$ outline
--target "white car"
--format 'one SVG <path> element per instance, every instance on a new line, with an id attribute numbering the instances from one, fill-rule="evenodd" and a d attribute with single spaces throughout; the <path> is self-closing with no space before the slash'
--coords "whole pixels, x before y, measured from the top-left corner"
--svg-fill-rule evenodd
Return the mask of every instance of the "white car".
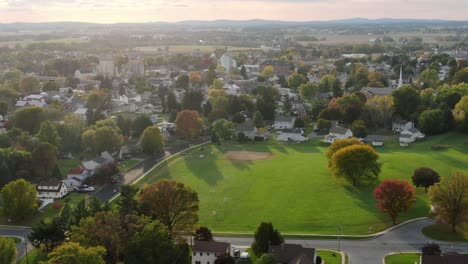
<path id="1" fill-rule="evenodd" d="M 240 259 L 249 259 L 250 256 L 248 252 L 242 252 L 240 255 Z"/>

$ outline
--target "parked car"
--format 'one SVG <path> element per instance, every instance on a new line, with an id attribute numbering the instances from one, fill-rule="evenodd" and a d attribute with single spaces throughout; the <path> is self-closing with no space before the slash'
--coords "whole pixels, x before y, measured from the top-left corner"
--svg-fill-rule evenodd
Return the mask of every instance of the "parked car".
<path id="1" fill-rule="evenodd" d="M 90 187 L 86 185 L 81 185 L 80 187 L 79 185 L 78 192 L 85 193 L 94 192 L 95 190 L 95 188 L 94 187 Z"/>

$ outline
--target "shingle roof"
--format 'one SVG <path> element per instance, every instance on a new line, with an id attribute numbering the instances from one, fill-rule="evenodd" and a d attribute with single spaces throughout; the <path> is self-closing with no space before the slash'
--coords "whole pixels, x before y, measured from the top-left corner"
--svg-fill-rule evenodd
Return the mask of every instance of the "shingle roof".
<path id="1" fill-rule="evenodd" d="M 361 89 L 361 92 L 368 92 L 375 96 L 387 96 L 392 94 L 396 89 L 387 87 L 387 88 L 366 87 L 365 87 Z"/>
<path id="2" fill-rule="evenodd" d="M 195 241 L 194 246 L 193 244 L 192 251 L 195 252 L 207 252 L 211 253 L 224 254 L 229 252 L 230 244 L 228 243 L 223 242 L 205 241 Z"/>
<path id="3" fill-rule="evenodd" d="M 255 130 L 255 126 L 254 128 L 253 124 L 249 123 L 242 123 L 237 126 L 236 130 L 240 132 L 254 132 Z"/>
<path id="4" fill-rule="evenodd" d="M 442 255 L 422 255 L 422 264 L 464 264 L 468 263 L 468 255 L 464 255 L 456 253 L 446 253 Z"/>
<path id="5" fill-rule="evenodd" d="M 313 264 L 315 255 L 315 248 L 304 248 L 300 245 L 292 244 L 282 244 L 284 245 L 270 246 L 269 249 L 269 253 L 272 254 L 279 263 L 302 264 Z"/>
<path id="6" fill-rule="evenodd" d="M 347 128 L 337 127 L 333 127 L 330 129 L 330 133 L 339 134 L 347 134 L 345 133 L 349 130 Z"/>
<path id="7" fill-rule="evenodd" d="M 370 142 L 383 142 L 384 140 L 384 136 L 380 135 L 368 135 L 365 139 L 365 141 Z"/>
<path id="8" fill-rule="evenodd" d="M 294 119 L 296 119 L 292 116 L 276 116 L 275 118 L 275 122 L 294 122 Z"/>

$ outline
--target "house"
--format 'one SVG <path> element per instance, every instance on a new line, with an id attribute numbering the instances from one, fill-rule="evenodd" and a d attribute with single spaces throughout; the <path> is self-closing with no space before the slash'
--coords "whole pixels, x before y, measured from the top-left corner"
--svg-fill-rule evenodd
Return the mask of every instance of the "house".
<path id="1" fill-rule="evenodd" d="M 396 120 L 398 121 L 394 121 L 392 125 L 392 130 L 395 132 L 401 132 L 408 129 L 414 128 L 414 123 L 409 121 L 403 120 Z"/>
<path id="2" fill-rule="evenodd" d="M 243 123 L 238 125 L 236 129 L 236 136 L 237 136 L 241 133 L 242 133 L 248 138 L 251 140 L 254 140 L 257 135 L 257 129 L 254 125 L 249 122 L 245 122 Z"/>
<path id="3" fill-rule="evenodd" d="M 340 127 L 336 121 L 334 123 L 333 121 L 328 135 L 326 135 L 323 141 L 323 142 L 327 143 L 331 143 L 330 144 L 337 140 L 350 138 L 353 137 L 353 132 L 349 129 Z"/>
<path id="4" fill-rule="evenodd" d="M 79 166 L 75 168 L 70 170 L 67 175 L 67 179 L 65 180 L 65 184 L 67 187 L 78 186 L 82 185 L 84 181 L 88 178 L 89 174 L 87 170 L 85 169 L 83 165 L 79 165 Z"/>
<path id="5" fill-rule="evenodd" d="M 408 146 L 409 143 L 423 139 L 425 136 L 424 134 L 419 131 L 419 129 L 415 128 L 412 128 L 402 131 L 399 138 L 400 146 Z"/>
<path id="6" fill-rule="evenodd" d="M 364 142 L 373 146 L 383 146 L 384 144 L 384 136 L 380 135 L 368 135 L 367 137 L 363 139 Z"/>
<path id="7" fill-rule="evenodd" d="M 275 246 L 269 245 L 268 253 L 273 255 L 275 259 L 278 264 L 316 264 L 316 260 L 317 256 L 315 248 L 304 248 L 300 245 L 290 244 L 284 244 Z"/>
<path id="8" fill-rule="evenodd" d="M 421 264 L 464 264 L 468 263 L 468 255 L 464 254 L 460 254 L 455 252 L 449 252 L 439 255 L 431 255 L 423 254 L 421 257 Z"/>
<path id="9" fill-rule="evenodd" d="M 369 99 L 373 98 L 375 96 L 391 96 L 396 89 L 395 88 L 387 87 L 382 88 L 378 87 L 363 87 L 360 91 Z"/>
<path id="10" fill-rule="evenodd" d="M 106 164 L 113 163 L 114 163 L 115 160 L 114 157 L 107 151 L 103 152 L 100 155 L 100 157 L 104 158 L 106 160 Z"/>
<path id="11" fill-rule="evenodd" d="M 37 191 L 37 198 L 44 199 L 59 199 L 63 197 L 68 193 L 67 186 L 61 181 L 57 179 L 51 179 L 49 180 L 50 181 L 38 183 L 36 187 Z"/>
<path id="12" fill-rule="evenodd" d="M 195 241 L 192 247 L 192 264 L 214 264 L 218 256 L 226 255 L 230 255 L 230 249 L 231 247 L 229 243 L 209 241 Z"/>
<path id="13" fill-rule="evenodd" d="M 82 165 L 89 175 L 93 175 L 96 170 L 99 166 L 109 164 L 113 162 L 114 161 L 109 161 L 109 160 L 103 157 L 99 156 L 91 160 L 82 162 Z"/>
<path id="14" fill-rule="evenodd" d="M 295 117 L 291 116 L 277 116 L 276 115 L 275 120 L 273 127 L 276 129 L 290 129 L 294 128 L 294 125 Z"/>
<path id="15" fill-rule="evenodd" d="M 286 142 L 289 141 L 300 142 L 304 142 L 308 140 L 308 137 L 304 135 L 304 131 L 301 129 L 285 129 L 278 135 L 277 140 L 280 141 Z"/>
<path id="16" fill-rule="evenodd" d="M 86 114 L 88 110 L 87 108 L 78 108 L 74 113 L 75 115 L 81 119 L 81 120 L 86 121 L 87 117 L 86 118 Z"/>

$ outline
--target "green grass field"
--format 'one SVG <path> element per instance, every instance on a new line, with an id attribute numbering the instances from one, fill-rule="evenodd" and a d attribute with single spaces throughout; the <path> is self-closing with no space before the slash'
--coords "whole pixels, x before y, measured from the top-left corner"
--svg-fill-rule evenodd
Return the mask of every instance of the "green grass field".
<path id="1" fill-rule="evenodd" d="M 327 264 L 341 264 L 342 262 L 342 258 L 341 254 L 337 253 L 333 251 L 325 250 L 317 250 L 317 255 L 321 257 L 323 262 L 324 261 Z"/>
<path id="2" fill-rule="evenodd" d="M 137 164 L 141 162 L 142 161 L 138 160 L 128 159 L 130 160 L 125 160 L 118 163 L 118 167 L 120 172 L 123 173 L 125 173 Z"/>
<path id="3" fill-rule="evenodd" d="M 343 178 L 336 178 L 330 174 L 324 154 L 328 146 L 315 140 L 307 143 L 290 145 L 273 142 L 258 143 L 254 145 L 227 145 L 222 147 L 211 145 L 193 151 L 187 155 L 173 159 L 167 164 L 156 169 L 140 182 L 140 186 L 165 178 L 180 180 L 198 192 L 200 201 L 200 224 L 205 225 L 217 232 L 253 232 L 261 221 L 271 221 L 282 233 L 297 233 L 336 234 L 338 221 L 342 223 L 344 234 L 366 234 L 376 232 L 392 226 L 389 217 L 379 212 L 375 207 L 372 191 L 377 185 L 354 187 Z M 395 137 L 378 151 L 381 155 L 380 161 L 383 165 L 380 179 L 400 179 L 410 181 L 414 169 L 423 166 L 431 167 L 443 176 L 448 175 L 457 170 L 468 171 L 468 148 L 463 144 L 466 139 L 466 135 L 452 133 L 435 137 L 413 144 L 406 148 L 400 148 Z M 232 162 L 224 158 L 223 152 L 228 150 L 246 150 L 273 153 L 272 159 L 252 162 Z M 402 215 L 399 221 L 426 216 L 429 210 L 428 197 L 423 189 L 417 189 L 417 202 L 411 211 Z M 429 148 L 436 144 L 444 144 L 452 146 L 445 151 L 434 151 Z"/>
<path id="4" fill-rule="evenodd" d="M 28 257 L 26 257 L 26 256 L 20 259 L 21 260 L 16 263 L 18 264 L 36 264 L 40 262 L 40 261 L 44 261 L 47 260 L 47 255 L 39 250 L 37 249 L 33 249 L 32 251 L 28 252 Z"/>
<path id="5" fill-rule="evenodd" d="M 463 228 L 457 228 L 457 233 L 453 233 L 450 226 L 446 225 L 438 224 L 437 224 L 425 227 L 421 230 L 424 235 L 430 238 L 435 240 L 446 241 L 464 242 L 468 242 L 468 229 Z"/>
<path id="6" fill-rule="evenodd" d="M 418 253 L 398 253 L 400 254 L 387 255 L 385 258 L 385 264 L 411 264 L 418 263 L 420 260 L 420 254 Z"/>

